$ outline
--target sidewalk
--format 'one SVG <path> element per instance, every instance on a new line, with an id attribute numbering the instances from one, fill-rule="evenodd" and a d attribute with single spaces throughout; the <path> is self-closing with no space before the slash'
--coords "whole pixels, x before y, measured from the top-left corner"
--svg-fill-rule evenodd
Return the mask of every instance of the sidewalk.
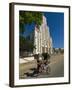
<path id="1" fill-rule="evenodd" d="M 34 61 L 34 57 L 27 57 L 25 58 L 20 58 L 20 63 L 19 61 L 20 64 L 27 63 L 33 61 Z"/>

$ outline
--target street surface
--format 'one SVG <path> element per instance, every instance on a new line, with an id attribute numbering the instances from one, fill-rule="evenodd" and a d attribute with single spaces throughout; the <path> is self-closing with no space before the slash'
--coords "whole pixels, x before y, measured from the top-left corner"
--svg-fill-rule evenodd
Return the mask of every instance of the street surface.
<path id="1" fill-rule="evenodd" d="M 64 75 L 64 55 L 62 54 L 58 54 L 56 55 L 52 55 L 50 59 L 49 67 L 51 71 L 50 72 L 49 74 L 40 73 L 40 74 L 35 77 L 30 76 L 33 72 L 34 71 L 30 69 L 38 67 L 37 66 L 36 62 L 37 61 L 33 60 L 28 61 L 28 59 L 26 64 L 26 62 L 25 60 L 27 59 L 24 60 L 25 62 L 25 63 L 20 63 L 20 71 L 19 69 L 20 73 L 20 77 L 19 75 L 20 79 L 29 78 L 42 78 L 55 77 L 63 77 Z M 28 73 L 28 75 L 24 74 L 27 73 Z M 21 62 L 23 62 L 22 59 Z M 30 75 L 29 76 L 29 74 L 30 74 Z"/>

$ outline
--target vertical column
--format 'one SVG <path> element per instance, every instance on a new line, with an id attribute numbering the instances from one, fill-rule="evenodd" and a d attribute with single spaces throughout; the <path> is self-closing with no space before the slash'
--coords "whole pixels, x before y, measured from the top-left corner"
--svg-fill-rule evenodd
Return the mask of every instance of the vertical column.
<path id="1" fill-rule="evenodd" d="M 42 24 L 40 27 L 40 33 L 41 37 L 40 35 L 41 41 L 41 45 L 40 49 L 41 51 L 40 52 L 42 53 Z"/>

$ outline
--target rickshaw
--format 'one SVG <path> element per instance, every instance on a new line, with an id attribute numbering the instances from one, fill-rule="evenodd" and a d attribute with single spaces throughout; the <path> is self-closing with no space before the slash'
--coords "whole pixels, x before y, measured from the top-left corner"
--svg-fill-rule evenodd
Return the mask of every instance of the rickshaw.
<path id="1" fill-rule="evenodd" d="M 36 58 L 37 62 L 37 70 L 38 74 L 44 73 L 49 74 L 51 72 L 50 65 L 49 67 L 50 59 L 49 61 L 50 56 L 46 53 L 41 54 L 43 55 L 38 54 L 36 57 L 38 58 Z"/>
<path id="2" fill-rule="evenodd" d="M 50 66 L 49 65 L 50 61 L 49 58 L 51 57 L 46 54 L 41 54 L 43 55 L 39 54 L 35 54 L 37 55 L 34 55 L 34 57 L 37 63 L 37 68 L 33 68 L 30 70 L 33 70 L 33 73 L 24 73 L 28 76 L 33 77 L 38 77 L 40 75 L 46 74 L 46 75 L 50 74 L 51 70 Z"/>

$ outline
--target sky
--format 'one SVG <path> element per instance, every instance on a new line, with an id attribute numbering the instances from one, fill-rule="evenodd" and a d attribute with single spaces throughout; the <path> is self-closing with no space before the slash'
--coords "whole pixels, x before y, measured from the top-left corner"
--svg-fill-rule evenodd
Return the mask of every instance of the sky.
<path id="1" fill-rule="evenodd" d="M 49 26 L 49 30 L 53 41 L 53 47 L 56 48 L 64 48 L 64 13 L 60 13 L 50 12 L 46 12 L 48 13 L 44 13 L 44 14 L 47 19 L 47 25 Z"/>
<path id="2" fill-rule="evenodd" d="M 53 47 L 56 48 L 64 48 L 64 13 L 59 12 L 61 13 L 53 12 L 43 12 L 43 13 L 47 20 L 47 24 L 49 27 L 50 34 L 52 38 L 53 43 Z M 24 35 L 28 35 L 29 34 L 33 31 L 35 26 L 33 22 L 31 25 L 28 25 L 28 23 L 25 27 L 26 31 Z"/>

